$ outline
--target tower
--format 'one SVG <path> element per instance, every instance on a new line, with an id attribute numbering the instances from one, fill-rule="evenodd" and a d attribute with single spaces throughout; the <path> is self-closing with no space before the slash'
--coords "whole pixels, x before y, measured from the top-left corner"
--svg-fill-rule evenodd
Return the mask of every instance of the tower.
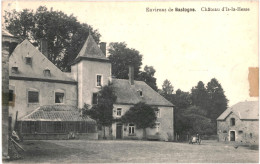
<path id="1" fill-rule="evenodd" d="M 78 107 L 81 108 L 86 104 L 91 105 L 97 103 L 97 92 L 101 90 L 102 86 L 108 85 L 109 81 L 111 78 L 111 64 L 109 60 L 104 54 L 92 37 L 90 33 L 87 39 L 78 55 L 75 59 L 73 63 L 72 62 L 71 71 L 72 75 L 74 78 L 78 83 Z"/>

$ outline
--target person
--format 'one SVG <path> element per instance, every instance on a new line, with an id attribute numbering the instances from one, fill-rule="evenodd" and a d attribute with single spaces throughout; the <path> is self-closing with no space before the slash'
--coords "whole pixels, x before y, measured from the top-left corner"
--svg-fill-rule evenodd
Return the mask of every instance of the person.
<path id="1" fill-rule="evenodd" d="M 200 135 L 198 133 L 196 137 L 198 142 L 199 142 L 200 138 Z"/>

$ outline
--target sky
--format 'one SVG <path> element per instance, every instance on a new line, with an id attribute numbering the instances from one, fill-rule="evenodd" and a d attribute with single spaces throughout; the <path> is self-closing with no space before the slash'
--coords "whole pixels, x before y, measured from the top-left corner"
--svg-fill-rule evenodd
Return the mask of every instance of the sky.
<path id="1" fill-rule="evenodd" d="M 118 2 L 70 1 L 58 1 L 54 2 L 46 1 L 2 1 L 2 15 L 4 10 L 9 11 L 15 9 L 19 11 L 26 8 L 35 10 L 41 5 L 65 12 L 67 14 L 73 14 L 80 22 L 89 24 L 99 31 L 102 36 L 100 40 L 107 43 L 107 45 L 111 42 L 126 42 L 129 48 L 133 48 L 139 51 L 143 56 L 143 67 L 146 65 L 154 67 L 156 71 L 155 76 L 157 79 L 157 85 L 160 89 L 165 79 L 170 80 L 175 90 L 180 89 L 184 91 L 190 91 L 200 80 L 206 85 L 212 78 L 216 78 L 221 84 L 224 90 L 230 106 L 240 101 L 251 100 L 258 100 L 249 96 L 248 67 L 258 67 L 258 5 L 257 1 L 234 1 L 230 2 L 224 1 L 188 1 L 140 2 Z M 232 8 L 248 8 L 249 11 L 201 11 L 202 7 L 207 8 L 220 8 L 220 10 L 224 7 Z M 197 12 L 169 12 L 168 8 L 174 9 L 177 8 L 194 8 Z M 168 12 L 147 12 L 147 8 L 154 9 L 166 9 Z"/>

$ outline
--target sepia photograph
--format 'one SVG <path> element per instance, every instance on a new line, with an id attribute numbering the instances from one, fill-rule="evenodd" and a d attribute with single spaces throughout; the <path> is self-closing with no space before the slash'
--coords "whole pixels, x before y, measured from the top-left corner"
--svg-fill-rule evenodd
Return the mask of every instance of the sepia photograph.
<path id="1" fill-rule="evenodd" d="M 259 4 L 257 0 L 245 1 L 241 0 L 227 1 L 208 0 L 182 1 L 92 1 L 84 0 L 80 1 L 64 0 L 57 1 L 29 0 L 1 0 L 2 59 L 2 163 L 9 163 L 259 163 Z"/>

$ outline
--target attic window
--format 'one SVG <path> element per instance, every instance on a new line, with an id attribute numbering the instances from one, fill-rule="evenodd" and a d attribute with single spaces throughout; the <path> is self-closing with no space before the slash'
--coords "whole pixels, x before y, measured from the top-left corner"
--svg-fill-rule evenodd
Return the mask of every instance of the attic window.
<path id="1" fill-rule="evenodd" d="M 44 76 L 49 77 L 51 76 L 50 70 L 47 68 L 44 70 Z"/>
<path id="2" fill-rule="evenodd" d="M 19 67 L 16 66 L 12 67 L 12 73 L 13 73 L 17 74 L 18 72 L 18 68 Z"/>
<path id="3" fill-rule="evenodd" d="M 27 65 L 31 65 L 32 63 L 32 58 L 30 57 L 26 57 L 26 63 Z"/>
<path id="4" fill-rule="evenodd" d="M 139 92 L 140 97 L 143 97 L 143 93 L 142 90 L 137 90 L 138 94 Z"/>
<path id="5" fill-rule="evenodd" d="M 235 126 L 235 118 L 231 118 L 230 121 L 230 126 Z"/>

